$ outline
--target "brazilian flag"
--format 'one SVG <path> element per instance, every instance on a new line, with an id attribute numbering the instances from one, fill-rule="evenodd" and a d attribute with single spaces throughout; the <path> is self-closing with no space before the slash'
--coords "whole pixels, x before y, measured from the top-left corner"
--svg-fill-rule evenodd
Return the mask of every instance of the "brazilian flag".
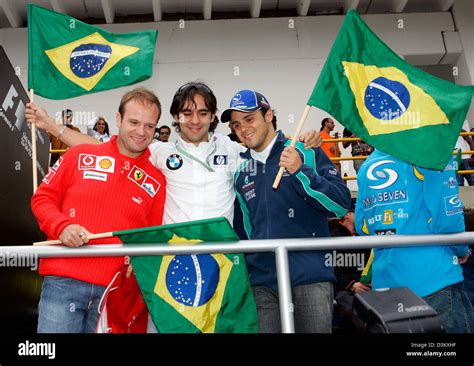
<path id="1" fill-rule="evenodd" d="M 157 34 L 157 30 L 119 34 L 114 34 L 82 22 L 72 17 L 51 11 L 36 5 L 28 4 L 28 53 L 29 57 L 28 74 L 28 89 L 33 88 L 36 94 L 51 99 L 64 99 L 133 84 L 146 79 L 152 75 L 152 68 Z"/>
<path id="2" fill-rule="evenodd" d="M 256 307 L 249 282 L 247 268 L 243 254 L 200 254 L 198 255 L 149 256 L 132 257 L 131 262 L 144 299 L 154 323 L 160 333 L 256 333 L 258 329 Z M 216 218 L 112 233 L 119 237 L 125 245 L 142 244 L 167 243 L 167 245 L 193 245 L 203 241 L 210 242 L 238 241 L 238 238 L 226 218 Z"/>
<path id="3" fill-rule="evenodd" d="M 368 143 L 383 151 L 409 163 L 426 168 L 444 170 L 449 160 L 471 102 L 474 90 L 473 86 L 460 86 L 433 76 L 407 63 L 382 42 L 362 20 L 354 9 L 347 14 L 307 104 L 327 111 L 352 132 Z"/>

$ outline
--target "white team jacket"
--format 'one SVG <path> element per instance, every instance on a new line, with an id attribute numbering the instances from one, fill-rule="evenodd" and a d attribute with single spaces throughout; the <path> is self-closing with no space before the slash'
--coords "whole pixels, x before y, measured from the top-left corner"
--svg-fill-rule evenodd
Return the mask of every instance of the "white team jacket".
<path id="1" fill-rule="evenodd" d="M 167 181 L 167 194 L 163 220 L 163 224 L 166 224 L 224 216 L 232 223 L 233 219 L 233 207 L 235 196 L 233 188 L 233 177 L 240 159 L 239 153 L 246 150 L 241 145 L 232 141 L 226 136 L 215 133 L 209 135 L 209 142 L 204 142 L 196 146 L 191 143 L 187 143 L 180 138 L 176 143 L 153 142 L 149 147 L 151 154 L 150 159 L 154 166 L 161 170 Z"/>

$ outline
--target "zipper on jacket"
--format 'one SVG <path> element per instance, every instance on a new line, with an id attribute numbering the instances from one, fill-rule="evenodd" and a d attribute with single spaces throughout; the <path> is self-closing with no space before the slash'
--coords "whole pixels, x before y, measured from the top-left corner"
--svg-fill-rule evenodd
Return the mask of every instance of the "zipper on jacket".
<path id="1" fill-rule="evenodd" d="M 270 216 L 268 208 L 267 199 L 267 180 L 265 172 L 265 168 L 266 164 L 262 164 L 263 184 L 264 198 L 266 213 L 266 221 L 268 221 L 268 219 Z M 265 222 L 266 232 L 266 239 L 268 239 L 270 237 L 269 226 L 267 222 Z"/>

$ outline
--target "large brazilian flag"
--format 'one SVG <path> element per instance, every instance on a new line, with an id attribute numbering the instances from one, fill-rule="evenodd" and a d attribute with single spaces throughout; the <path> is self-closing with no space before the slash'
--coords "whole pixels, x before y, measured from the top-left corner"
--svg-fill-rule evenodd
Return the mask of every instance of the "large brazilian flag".
<path id="1" fill-rule="evenodd" d="M 375 147 L 402 160 L 422 167 L 440 170 L 444 169 L 449 160 L 471 102 L 474 90 L 473 86 L 460 86 L 433 76 L 407 63 L 382 42 L 363 21 L 355 10 L 350 10 L 346 16 L 307 105 L 315 106 L 328 112 L 353 133 Z"/>
<path id="2" fill-rule="evenodd" d="M 36 5 L 28 4 L 28 52 L 29 56 L 28 73 L 28 89 L 33 88 L 36 94 L 52 99 L 64 99 L 132 84 L 149 78 L 152 74 L 153 61 L 157 34 L 157 30 L 120 34 L 114 34 L 82 22 L 72 17 L 51 11 Z"/>
<path id="3" fill-rule="evenodd" d="M 247 268 L 243 254 L 200 254 L 198 255 L 149 256 L 132 257 L 131 262 L 144 299 L 154 323 L 160 333 L 256 333 L 258 329 L 256 308 L 248 278 Z M 143 244 L 166 243 L 166 245 L 196 245 L 202 241 L 211 242 L 237 241 L 238 237 L 225 217 L 146 228 L 114 232 L 114 236 L 119 236 L 124 245 Z"/>

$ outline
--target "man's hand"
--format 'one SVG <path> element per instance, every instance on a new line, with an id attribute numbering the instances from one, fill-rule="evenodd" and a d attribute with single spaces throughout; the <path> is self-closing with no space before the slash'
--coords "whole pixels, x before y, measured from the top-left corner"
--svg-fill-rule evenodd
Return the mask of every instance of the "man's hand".
<path id="1" fill-rule="evenodd" d="M 59 238 L 64 245 L 72 247 L 78 247 L 89 242 L 87 235 L 92 234 L 81 226 L 77 224 L 70 224 L 64 228 L 59 237 Z"/>
<path id="2" fill-rule="evenodd" d="M 286 168 L 290 174 L 294 174 L 300 167 L 302 164 L 301 158 L 300 158 L 299 154 L 294 147 L 286 147 L 283 151 L 280 159 L 280 163 L 279 166 L 282 167 Z"/>
<path id="3" fill-rule="evenodd" d="M 356 293 L 359 293 L 369 291 L 371 290 L 371 286 L 369 285 L 365 285 L 360 282 L 355 282 L 352 287 L 352 291 Z"/>
<path id="4" fill-rule="evenodd" d="M 49 132 L 53 132 L 55 129 L 59 129 L 56 123 L 53 118 L 51 118 L 43 108 L 37 106 L 33 103 L 27 103 L 25 111 L 25 117 L 28 123 L 35 123 L 36 127 Z"/>
<path id="5" fill-rule="evenodd" d="M 133 270 L 132 264 L 129 264 L 127 268 L 126 277 L 127 279 L 130 278 L 131 274 L 132 274 Z"/>
<path id="6" fill-rule="evenodd" d="M 133 268 L 130 260 L 130 256 L 125 256 L 124 258 L 124 262 L 127 267 L 126 276 L 127 279 L 130 278 L 131 275 L 133 271 Z"/>
<path id="7" fill-rule="evenodd" d="M 458 257 L 458 263 L 460 264 L 464 264 L 468 261 L 470 256 L 471 256 L 472 252 L 469 248 L 469 251 L 468 252 L 465 256 L 461 257 Z"/>
<path id="8" fill-rule="evenodd" d="M 299 140 L 304 143 L 304 145 L 305 149 L 309 149 L 316 148 L 320 147 L 322 144 L 322 138 L 317 130 L 310 130 L 302 134 L 301 133 Z"/>

